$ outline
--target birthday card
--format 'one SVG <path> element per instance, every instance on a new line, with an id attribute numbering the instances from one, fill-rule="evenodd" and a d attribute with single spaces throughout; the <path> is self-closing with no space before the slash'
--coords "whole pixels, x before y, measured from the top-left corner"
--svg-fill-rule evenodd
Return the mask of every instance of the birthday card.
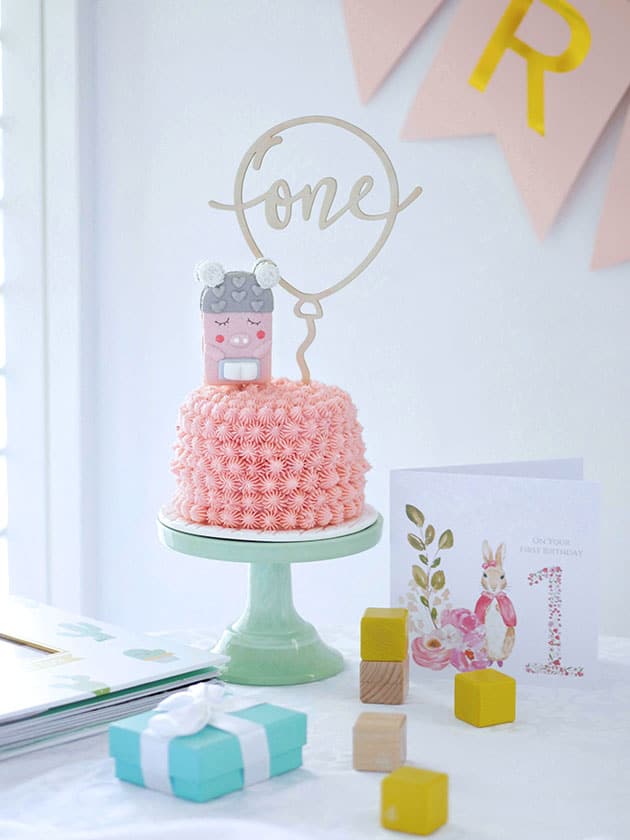
<path id="1" fill-rule="evenodd" d="M 581 460 L 428 469 L 397 470 L 391 473 L 391 603 L 409 609 L 410 629 L 410 664 L 416 676 L 439 671 L 466 671 L 484 668 L 497 668 L 519 679 L 582 681 L 594 676 L 597 654 L 599 585 L 598 544 L 599 508 L 598 485 L 582 480 Z"/>

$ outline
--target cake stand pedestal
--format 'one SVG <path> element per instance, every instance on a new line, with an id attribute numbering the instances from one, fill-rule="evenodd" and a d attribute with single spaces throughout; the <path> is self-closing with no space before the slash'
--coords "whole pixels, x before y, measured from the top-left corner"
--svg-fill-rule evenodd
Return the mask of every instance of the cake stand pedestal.
<path id="1" fill-rule="evenodd" d="M 158 519 L 158 536 L 164 545 L 178 552 L 198 557 L 224 561 L 249 563 L 249 588 L 246 608 L 242 616 L 227 628 L 213 651 L 231 657 L 223 676 L 227 682 L 255 685 L 287 685 L 317 681 L 333 676 L 343 670 L 343 659 L 340 653 L 323 643 L 313 625 L 303 620 L 294 609 L 291 580 L 291 564 L 338 558 L 362 552 L 374 546 L 380 539 L 383 521 L 380 514 L 374 523 L 357 532 L 322 539 L 281 542 L 220 538 L 185 532 L 172 527 Z"/>

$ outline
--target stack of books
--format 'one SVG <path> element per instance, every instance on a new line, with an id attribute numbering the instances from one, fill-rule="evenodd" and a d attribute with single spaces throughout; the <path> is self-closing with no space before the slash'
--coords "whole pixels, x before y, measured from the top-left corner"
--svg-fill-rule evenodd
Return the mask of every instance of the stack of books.
<path id="1" fill-rule="evenodd" d="M 191 684 L 220 679 L 221 669 L 227 658 L 211 652 L 124 630 L 112 625 L 23 599 L 10 598 L 0 604 L 0 758 L 52 744 L 84 737 L 106 729 L 109 722 L 154 708 L 164 697 Z"/>

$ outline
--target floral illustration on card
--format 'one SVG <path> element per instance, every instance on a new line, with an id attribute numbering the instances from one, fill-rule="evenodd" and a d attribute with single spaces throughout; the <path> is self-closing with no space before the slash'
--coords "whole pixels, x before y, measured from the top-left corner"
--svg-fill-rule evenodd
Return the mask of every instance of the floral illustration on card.
<path id="1" fill-rule="evenodd" d="M 487 540 L 482 544 L 481 591 L 473 610 L 460 606 L 454 606 L 446 581 L 445 561 L 454 545 L 454 536 L 451 529 L 443 530 L 438 538 L 434 525 L 425 522 L 425 516 L 418 507 L 407 503 L 405 509 L 407 517 L 415 529 L 407 534 L 408 545 L 417 553 L 418 562 L 411 564 L 412 576 L 405 596 L 399 599 L 401 605 L 406 606 L 410 613 L 411 655 L 416 664 L 432 670 L 442 670 L 450 665 L 459 671 L 469 671 L 491 667 L 495 663 L 500 667 L 513 650 L 516 637 L 516 612 L 507 592 L 507 576 L 503 566 L 507 547 L 502 542 L 494 553 Z"/>

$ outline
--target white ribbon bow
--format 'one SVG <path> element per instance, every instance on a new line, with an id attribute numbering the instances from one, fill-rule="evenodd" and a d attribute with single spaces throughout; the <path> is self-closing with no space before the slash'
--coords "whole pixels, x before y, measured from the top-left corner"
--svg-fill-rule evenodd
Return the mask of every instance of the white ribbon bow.
<path id="1" fill-rule="evenodd" d="M 156 708 L 157 713 L 151 718 L 148 729 L 151 734 L 166 738 L 193 734 L 201 730 L 210 723 L 223 706 L 225 695 L 224 687 L 215 683 L 199 683 L 179 692 L 177 692 L 161 701 Z"/>
<path id="2" fill-rule="evenodd" d="M 174 694 L 160 702 L 147 727 L 140 735 L 140 763 L 145 786 L 168 793 L 173 793 L 169 769 L 169 744 L 175 737 L 196 734 L 208 724 L 238 737 L 242 757 L 244 787 L 270 778 L 270 759 L 269 746 L 265 727 L 252 721 L 225 713 L 226 693 L 224 687 L 215 683 L 200 683 Z"/>

